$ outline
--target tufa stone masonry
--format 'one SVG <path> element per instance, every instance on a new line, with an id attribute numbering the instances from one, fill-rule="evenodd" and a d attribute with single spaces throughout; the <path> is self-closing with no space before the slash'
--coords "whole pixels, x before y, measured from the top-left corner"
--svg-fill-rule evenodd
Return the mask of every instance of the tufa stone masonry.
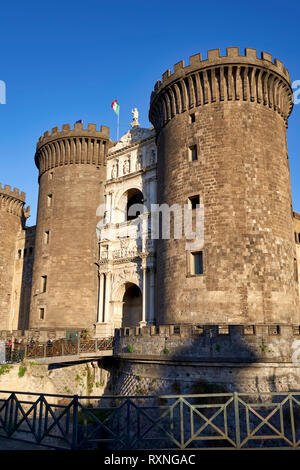
<path id="1" fill-rule="evenodd" d="M 87 130 L 78 122 L 73 128 L 68 124 L 48 130 L 38 141 L 35 160 L 39 173 L 39 198 L 36 228 L 25 225 L 30 210 L 25 209 L 25 194 L 6 186 L 0 188 L 0 330 L 93 329 L 94 334 L 100 337 L 116 334 L 116 356 L 129 375 L 141 370 L 143 362 L 149 368 L 156 353 L 162 357 L 169 348 L 173 354 L 163 360 L 163 370 L 167 370 L 171 360 L 190 361 L 195 352 L 197 361 L 205 360 L 207 364 L 232 361 L 239 354 L 237 345 L 242 344 L 243 363 L 257 362 L 261 355 L 261 335 L 279 335 L 274 344 L 275 356 L 270 359 L 286 368 L 292 363 L 291 343 L 299 337 L 300 314 L 299 301 L 300 215 L 293 211 L 286 131 L 293 106 L 293 95 L 289 73 L 281 61 L 264 52 L 258 57 L 256 50 L 247 48 L 242 56 L 238 48 L 232 47 L 221 57 L 219 49 L 209 51 L 205 60 L 198 54 L 191 56 L 189 66 L 180 61 L 164 73 L 151 94 L 149 116 L 153 128 L 140 128 L 137 111 L 134 107 L 131 128 L 118 142 L 111 141 L 108 127 L 89 124 Z M 151 209 L 152 204 L 204 207 L 204 244 L 198 249 L 186 249 L 186 238 L 153 239 L 149 235 L 153 223 Z M 222 355 L 213 352 L 215 328 L 225 329 L 228 335 L 216 340 L 222 349 Z M 175 324 L 180 336 L 172 340 L 172 348 L 165 346 Z M 243 333 L 248 327 L 254 335 L 246 348 Z M 134 204 L 142 205 L 144 209 L 132 214 Z M 128 354 L 128 345 L 135 348 L 135 355 Z M 232 347 L 237 330 L 240 340 Z M 261 360 L 262 378 L 266 360 Z M 171 227 L 174 215 L 170 209 Z M 291 374 L 298 374 L 291 365 Z"/>

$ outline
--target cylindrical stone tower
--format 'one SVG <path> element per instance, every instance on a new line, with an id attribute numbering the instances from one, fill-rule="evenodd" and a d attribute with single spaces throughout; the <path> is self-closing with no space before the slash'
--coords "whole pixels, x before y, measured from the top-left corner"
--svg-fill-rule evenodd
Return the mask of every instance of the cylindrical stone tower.
<path id="1" fill-rule="evenodd" d="M 158 204 L 204 204 L 204 246 L 199 251 L 186 250 L 186 238 L 159 241 L 157 256 L 157 281 L 159 292 L 158 323 L 235 323 L 300 323 L 299 304 L 295 266 L 296 260 L 291 201 L 291 192 L 286 131 L 288 118 L 293 106 L 293 96 L 289 74 L 277 58 L 273 63 L 271 54 L 263 52 L 259 60 L 255 49 L 245 49 L 245 56 L 239 56 L 239 48 L 228 48 L 226 56 L 221 57 L 219 49 L 209 51 L 207 60 L 202 60 L 200 54 L 190 57 L 190 65 L 184 67 L 184 61 L 175 64 L 173 74 L 168 70 L 157 83 L 151 96 L 150 119 L 157 131 L 158 161 Z"/>
<path id="2" fill-rule="evenodd" d="M 35 161 L 39 171 L 39 195 L 37 223 L 30 318 L 30 328 L 37 327 L 86 328 L 97 321 L 98 286 L 97 281 L 97 247 L 96 226 L 99 218 L 96 214 L 97 207 L 104 202 L 103 184 L 106 178 L 106 157 L 108 149 L 112 143 L 109 139 L 109 128 L 102 126 L 98 132 L 95 124 L 88 124 L 88 130 L 83 129 L 83 123 L 76 123 L 73 130 L 69 124 L 63 125 L 60 133 L 58 126 L 52 129 L 51 135 L 48 130 L 38 141 Z"/>
<path id="3" fill-rule="evenodd" d="M 25 197 L 25 193 L 15 188 L 12 191 L 10 186 L 5 185 L 3 189 L 0 183 L 0 330 L 7 330 L 11 329 L 12 314 L 11 310 L 12 304 L 14 270 L 16 257 L 16 243 L 18 235 L 22 230 L 25 220 L 24 211 Z"/>

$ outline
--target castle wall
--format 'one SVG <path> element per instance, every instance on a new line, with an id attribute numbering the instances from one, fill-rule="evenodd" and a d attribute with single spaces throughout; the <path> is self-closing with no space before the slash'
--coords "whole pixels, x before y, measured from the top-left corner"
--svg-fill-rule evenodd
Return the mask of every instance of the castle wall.
<path id="1" fill-rule="evenodd" d="M 214 393 L 221 392 L 265 392 L 294 391 L 299 389 L 299 326 L 276 325 L 233 325 L 229 326 L 205 325 L 201 327 L 169 325 L 159 327 L 131 328 L 119 330 L 115 340 L 115 350 L 114 363 L 107 361 L 106 368 L 110 374 L 108 385 L 116 394 L 120 393 L 125 395 L 146 394 Z"/>
<path id="2" fill-rule="evenodd" d="M 13 282 L 16 253 L 16 245 L 17 239 L 23 228 L 23 216 L 24 218 L 23 208 L 25 201 L 25 194 L 16 189 L 12 191 L 10 186 L 5 185 L 3 189 L 0 184 L 0 329 L 11 329 L 12 313 L 11 311 L 14 293 L 13 292 Z"/>
<path id="3" fill-rule="evenodd" d="M 300 369 L 299 364 L 283 364 L 279 362 L 272 364 L 261 363 L 248 365 L 242 364 L 228 364 L 220 362 L 212 364 L 206 363 L 171 362 L 166 360 L 162 362 L 145 361 L 141 360 L 127 360 L 123 359 L 112 365 L 104 365 L 108 372 L 107 393 L 114 393 L 118 395 L 132 396 L 139 395 L 165 395 L 216 393 L 227 393 L 238 392 L 242 393 L 299 391 L 299 376 Z"/>
<path id="4" fill-rule="evenodd" d="M 102 395 L 103 391 L 103 385 L 101 377 L 101 372 L 96 361 L 90 361 L 64 365 L 58 364 L 50 366 L 39 364 L 33 360 L 19 364 L 7 365 L 0 376 L 0 390 L 15 391 L 26 393 L 27 394 L 22 396 L 23 400 L 35 398 L 29 392 L 45 394 L 53 394 L 87 396 L 88 395 L 92 397 Z M 68 398 L 52 397 L 49 400 L 54 403 L 68 402 Z M 9 393 L 2 392 L 0 398 L 9 397 Z M 0 371 L 3 366 L 0 365 Z M 20 375 L 20 369 L 23 374 Z"/>
<path id="5" fill-rule="evenodd" d="M 300 214 L 299 214 L 295 212 L 293 213 L 294 217 L 293 219 L 294 223 L 294 232 L 296 248 L 295 269 L 298 276 L 299 296 L 300 294 Z"/>
<path id="6" fill-rule="evenodd" d="M 32 226 L 33 227 L 25 227 L 19 234 L 16 241 L 16 255 L 14 268 L 12 310 L 12 322 L 11 326 L 13 330 L 25 330 L 29 328 L 29 317 L 31 297 L 32 279 L 34 256 L 35 235 L 36 227 Z"/>
<path id="7" fill-rule="evenodd" d="M 97 244 L 96 227 L 99 217 L 95 214 L 100 203 L 104 203 L 103 184 L 106 178 L 106 157 L 107 149 L 110 144 L 108 127 L 97 131 L 95 125 L 89 124 L 88 129 L 84 130 L 81 124 L 75 124 L 75 129 L 71 130 L 69 125 L 64 125 L 61 133 L 55 127 L 50 136 L 47 132 L 38 142 L 36 161 L 40 171 L 39 182 L 39 196 L 33 277 L 33 284 L 30 317 L 30 327 L 67 327 L 84 328 L 97 321 L 98 286 L 97 281 Z"/>
<path id="8" fill-rule="evenodd" d="M 186 248 L 186 239 L 159 240 L 157 251 L 157 282 L 160 287 L 158 323 L 276 323 L 299 323 L 299 306 L 298 283 L 294 271 L 295 246 L 291 202 L 291 193 L 286 136 L 287 119 L 292 107 L 290 81 L 287 71 L 277 59 L 273 65 L 271 55 L 263 53 L 262 59 L 256 59 L 256 51 L 246 49 L 246 57 L 239 56 L 237 48 L 229 48 L 226 57 L 219 57 L 219 51 L 209 51 L 207 61 L 201 61 L 201 56 L 191 58 L 191 65 L 186 67 L 181 63 L 175 65 L 173 76 L 169 71 L 164 74 L 162 83 L 158 83 L 152 96 L 150 118 L 157 131 L 158 161 L 158 202 L 171 206 L 176 203 L 183 207 L 191 196 L 198 195 L 204 207 L 204 246 L 200 248 L 203 255 L 203 273 L 193 274 L 191 267 L 192 250 Z M 197 146 L 197 159 L 191 160 L 191 149 Z"/>

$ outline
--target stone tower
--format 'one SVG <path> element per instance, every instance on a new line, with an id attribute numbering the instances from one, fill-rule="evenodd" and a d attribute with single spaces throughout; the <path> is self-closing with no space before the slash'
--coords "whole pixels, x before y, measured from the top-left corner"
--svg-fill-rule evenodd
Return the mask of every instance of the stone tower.
<path id="1" fill-rule="evenodd" d="M 25 200 L 25 193 L 15 188 L 12 191 L 10 186 L 5 185 L 3 189 L 0 183 L 0 321 L 1 329 L 8 331 L 11 327 L 12 318 L 11 318 L 14 270 L 16 255 L 16 243 L 18 236 L 23 229 L 25 218 L 24 208 Z"/>
<path id="2" fill-rule="evenodd" d="M 296 269 L 296 259 L 291 202 L 291 192 L 286 131 L 288 118 L 293 106 L 293 96 L 289 74 L 283 63 L 264 51 L 258 59 L 256 50 L 247 48 L 244 56 L 239 55 L 239 47 L 227 48 L 226 56 L 220 56 L 219 49 L 208 51 L 207 60 L 202 60 L 200 53 L 190 57 L 190 65 L 185 66 L 183 61 L 175 64 L 173 74 L 168 70 L 156 84 L 152 94 L 149 117 L 157 132 L 158 160 L 158 203 L 177 204 L 182 206 L 193 201 L 204 205 L 204 245 L 199 252 L 186 251 L 186 239 L 159 240 L 157 256 L 157 282 L 160 290 L 158 312 L 158 323 L 206 323 L 225 324 L 300 323 Z"/>
<path id="3" fill-rule="evenodd" d="M 96 215 L 97 207 L 104 202 L 103 184 L 106 178 L 106 155 L 111 142 L 109 138 L 109 128 L 104 126 L 98 131 L 95 124 L 88 124 L 88 130 L 83 129 L 83 123 L 76 123 L 73 130 L 69 124 L 63 125 L 60 133 L 58 126 L 53 128 L 51 134 L 48 130 L 38 141 L 35 161 L 39 171 L 39 195 L 32 289 L 32 298 L 30 316 L 30 327 L 73 327 L 84 328 L 97 321 L 98 290 L 97 269 L 97 248 L 96 225 L 99 219 Z"/>

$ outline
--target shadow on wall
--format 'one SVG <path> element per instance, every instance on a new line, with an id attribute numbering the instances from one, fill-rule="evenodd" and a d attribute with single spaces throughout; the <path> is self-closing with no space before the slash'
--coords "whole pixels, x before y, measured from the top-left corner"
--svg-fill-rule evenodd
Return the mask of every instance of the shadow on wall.
<path id="1" fill-rule="evenodd" d="M 34 246 L 35 226 L 26 228 L 25 237 L 25 246 L 22 259 L 23 260 L 22 273 L 21 283 L 20 290 L 20 299 L 18 317 L 19 318 L 18 325 L 19 330 L 29 330 L 29 316 L 31 300 L 32 277 L 34 258 Z"/>
<path id="2" fill-rule="evenodd" d="M 227 332 L 220 333 L 219 327 L 211 325 L 203 326 L 203 333 L 183 336 L 176 333 L 176 326 L 172 335 L 161 332 L 159 334 L 116 336 L 115 358 L 108 358 L 103 361 L 103 366 L 111 374 L 104 393 L 126 395 L 188 394 L 237 392 L 278 391 L 278 386 L 275 375 L 274 362 L 291 362 L 288 353 L 291 345 L 286 337 L 284 346 L 281 337 L 270 337 L 276 342 L 271 346 L 269 336 L 264 334 L 243 334 L 243 326 L 233 325 L 227 327 Z M 288 376 L 297 372 L 285 370 L 285 376 L 279 378 L 283 390 L 289 391 Z"/>

